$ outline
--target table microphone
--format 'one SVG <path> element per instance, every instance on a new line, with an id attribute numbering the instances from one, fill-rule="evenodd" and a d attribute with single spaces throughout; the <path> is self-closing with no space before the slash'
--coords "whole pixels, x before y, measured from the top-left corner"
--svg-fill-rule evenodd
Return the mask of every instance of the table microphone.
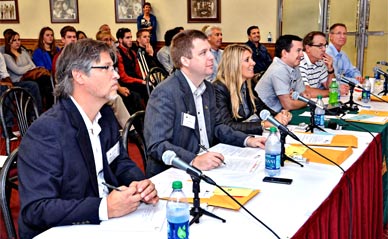
<path id="1" fill-rule="evenodd" d="M 270 112 L 268 110 L 264 109 L 260 112 L 260 117 L 263 121 L 266 120 L 268 121 L 280 130 L 286 133 L 296 140 L 300 142 L 300 139 L 285 126 L 281 124 L 281 123 L 271 116 Z"/>
<path id="2" fill-rule="evenodd" d="M 317 107 L 324 110 L 324 107 L 309 99 L 300 95 L 298 92 L 293 92 L 292 94 L 292 98 L 293 100 L 297 100 L 307 103 L 308 105 Z"/>
<path id="3" fill-rule="evenodd" d="M 388 62 L 386 61 L 378 61 L 377 64 L 388 66 Z"/>

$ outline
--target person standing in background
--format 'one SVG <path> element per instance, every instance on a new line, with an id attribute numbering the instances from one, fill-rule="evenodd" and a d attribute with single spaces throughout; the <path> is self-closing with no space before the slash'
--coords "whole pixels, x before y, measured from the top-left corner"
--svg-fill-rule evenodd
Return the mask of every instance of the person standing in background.
<path id="1" fill-rule="evenodd" d="M 138 31 L 141 29 L 147 29 L 150 33 L 150 42 L 154 49 L 156 49 L 157 39 L 156 33 L 157 25 L 157 21 L 156 17 L 152 14 L 151 15 L 152 8 L 150 3 L 146 1 L 143 5 L 143 14 L 139 15 L 137 18 L 137 27 Z"/>

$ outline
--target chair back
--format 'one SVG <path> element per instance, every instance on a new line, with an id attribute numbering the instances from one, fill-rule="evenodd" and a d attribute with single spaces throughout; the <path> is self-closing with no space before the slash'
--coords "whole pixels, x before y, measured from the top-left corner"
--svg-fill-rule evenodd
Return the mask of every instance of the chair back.
<path id="1" fill-rule="evenodd" d="M 7 233 L 9 239 L 17 237 L 14 222 L 10 208 L 12 188 L 17 189 L 15 186 L 15 176 L 11 175 L 16 171 L 16 164 L 18 152 L 18 148 L 16 148 L 7 158 L 3 166 L 0 171 L 0 206 L 4 221 Z"/>
<path id="2" fill-rule="evenodd" d="M 168 77 L 168 72 L 162 68 L 158 67 L 153 67 L 148 73 L 145 80 L 146 80 L 147 92 L 149 96 L 150 94 L 152 89 L 156 87 L 161 81 Z"/>
<path id="3" fill-rule="evenodd" d="M 128 143 L 129 139 L 136 144 L 137 147 L 142 157 L 144 169 L 144 173 L 145 172 L 147 159 L 146 149 L 144 136 L 143 134 L 145 110 L 140 110 L 142 111 L 138 111 L 130 116 L 124 127 L 122 137 L 123 145 L 126 151 L 128 152 Z"/>
<path id="4" fill-rule="evenodd" d="M 10 136 L 7 131 L 7 120 L 13 119 L 12 120 L 16 119 L 17 125 L 21 136 L 23 137 L 27 131 L 28 127 L 32 124 L 33 121 L 39 117 L 38 109 L 35 100 L 29 92 L 22 88 L 18 87 L 12 87 L 3 93 L 0 99 L 0 117 L 2 125 L 3 131 L 6 141 L 6 152 L 8 156 L 10 153 Z"/>

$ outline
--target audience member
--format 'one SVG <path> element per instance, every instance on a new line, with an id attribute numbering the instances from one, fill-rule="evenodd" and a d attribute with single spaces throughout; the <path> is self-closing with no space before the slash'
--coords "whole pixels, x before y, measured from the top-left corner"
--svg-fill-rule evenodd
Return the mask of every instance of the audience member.
<path id="1" fill-rule="evenodd" d="M 137 40 L 136 38 L 137 44 L 137 46 L 132 47 L 137 50 L 136 51 L 138 55 L 139 58 L 139 54 L 143 54 L 147 64 L 148 69 L 150 70 L 154 67 L 159 67 L 163 68 L 162 64 L 157 60 L 153 47 L 150 43 L 150 33 L 149 31 L 145 29 L 140 29 L 136 34 Z M 145 77 L 146 76 L 148 72 L 143 72 Z"/>
<path id="2" fill-rule="evenodd" d="M 21 42 L 19 34 L 16 32 L 12 32 L 5 40 L 5 52 L 4 56 L 7 68 L 11 78 L 12 82 L 16 82 L 32 80 L 36 81 L 39 86 L 39 90 L 42 100 L 42 104 L 44 101 L 44 109 L 49 109 L 53 105 L 54 101 L 53 91 L 51 79 L 48 70 L 46 74 L 40 75 L 34 79 L 30 78 L 27 73 L 32 70 L 37 68 L 33 62 L 30 56 L 24 48 L 21 48 Z"/>
<path id="3" fill-rule="evenodd" d="M 172 39 L 176 34 L 180 32 L 179 30 L 174 28 L 174 29 L 167 30 L 164 36 L 165 44 L 157 53 L 157 57 L 158 61 L 162 64 L 164 68 L 168 73 L 172 73 L 173 69 L 174 69 L 173 64 L 170 53 L 170 47 Z"/>
<path id="4" fill-rule="evenodd" d="M 57 72 L 58 82 L 56 93 L 60 100 L 51 110 L 37 119 L 30 127 L 23 139 L 19 148 L 18 163 L 19 187 L 21 207 L 19 219 L 19 234 L 21 238 L 30 238 L 52 227 L 76 224 L 98 224 L 102 221 L 128 214 L 136 210 L 141 202 L 156 204 L 158 200 L 157 192 L 153 183 L 147 179 L 135 163 L 131 161 L 121 142 L 119 130 L 111 108 L 104 105 L 117 96 L 117 82 L 118 76 L 113 66 L 115 51 L 105 43 L 89 39 L 66 45 L 58 61 Z M 120 190 L 113 190 L 107 187 L 105 183 L 118 187 Z"/>
<path id="5" fill-rule="evenodd" d="M 10 33 L 14 32 L 14 30 L 10 28 L 8 28 L 4 30 L 3 33 L 4 41 L 7 37 L 7 35 L 12 34 Z M 5 44 L 1 46 L 0 47 L 0 53 L 4 54 L 5 52 Z"/>
<path id="6" fill-rule="evenodd" d="M 150 42 L 154 49 L 155 47 L 156 49 L 157 39 L 156 31 L 157 27 L 157 21 L 156 17 L 152 14 L 151 15 L 152 8 L 150 3 L 146 1 L 143 5 L 143 14 L 139 15 L 137 18 L 137 30 L 145 29 L 149 31 L 150 33 Z"/>
<path id="7" fill-rule="evenodd" d="M 61 40 L 64 46 L 64 47 L 69 44 L 77 41 L 76 34 L 76 30 L 73 26 L 67 25 L 62 28 L 60 32 L 61 36 Z M 56 61 L 59 56 L 61 53 L 61 51 L 59 51 L 54 57 L 52 63 L 52 74 L 55 75 L 56 75 Z"/>
<path id="8" fill-rule="evenodd" d="M 291 110 L 298 109 L 306 106 L 306 103 L 296 100 L 292 100 L 291 95 L 293 91 L 295 91 L 307 97 L 309 97 L 307 93 L 305 93 L 305 87 L 299 69 L 299 64 L 303 55 L 303 49 L 302 40 L 300 37 L 292 35 L 283 35 L 275 42 L 275 56 L 274 60 L 255 87 L 255 90 L 262 101 L 274 111 L 278 112 L 282 109 Z"/>
<path id="9" fill-rule="evenodd" d="M 77 40 L 85 39 L 88 38 L 86 34 L 82 31 L 78 30 L 76 33 L 76 36 Z"/>
<path id="10" fill-rule="evenodd" d="M 233 44 L 227 46 L 224 51 L 225 58 L 222 59 L 218 68 L 217 78 L 213 83 L 215 90 L 217 107 L 218 111 L 217 113 L 222 120 L 224 124 L 228 125 L 234 129 L 249 134 L 261 135 L 265 127 L 271 127 L 270 123 L 266 121 L 264 122 L 260 120 L 259 115 L 260 111 L 264 109 L 269 110 L 275 117 L 278 121 L 286 126 L 291 119 L 291 115 L 288 111 L 282 110 L 282 112 L 277 114 L 264 104 L 260 99 L 255 97 L 252 91 L 251 80 L 254 75 L 254 67 L 255 63 L 252 58 L 252 51 L 248 46 L 239 44 Z"/>
<path id="11" fill-rule="evenodd" d="M 220 27 L 216 26 L 210 26 L 205 30 L 205 34 L 208 38 L 209 43 L 211 47 L 211 49 L 210 50 L 214 57 L 213 62 L 213 73 L 209 76 L 206 79 L 211 82 L 215 80 L 219 63 L 220 63 L 222 56 L 223 50 L 221 49 L 220 48 L 222 44 L 222 30 Z"/>
<path id="12" fill-rule="evenodd" d="M 59 47 L 57 47 L 55 43 L 54 32 L 50 27 L 43 27 L 40 31 L 39 36 L 38 43 L 36 48 L 33 53 L 32 58 L 36 66 L 44 67 L 45 68 L 51 72 L 52 68 L 52 60 L 56 54 L 60 51 Z"/>
<path id="13" fill-rule="evenodd" d="M 171 55 L 176 69 L 173 74 L 159 84 L 152 93 L 146 109 L 144 134 L 148 153 L 150 157 L 147 163 L 147 175 L 152 176 L 168 168 L 162 161 L 162 155 L 167 150 L 173 150 L 180 159 L 202 170 L 208 170 L 219 167 L 223 162 L 224 158 L 222 154 L 214 152 L 207 152 L 197 155 L 200 151 L 200 145 L 207 147 L 214 145 L 217 141 L 238 146 L 264 147 L 264 138 L 251 137 L 224 124 L 216 113 L 216 103 L 214 89 L 210 82 L 204 80 L 212 71 L 213 56 L 210 51 L 210 46 L 204 33 L 197 30 L 186 30 L 176 35 L 173 39 L 171 47 Z"/>
<path id="14" fill-rule="evenodd" d="M 253 58 L 256 64 L 254 68 L 254 72 L 255 74 L 259 73 L 261 74 L 266 71 L 269 66 L 272 62 L 272 59 L 264 45 L 260 43 L 261 36 L 260 34 L 260 30 L 258 26 L 250 26 L 247 30 L 248 40 L 245 44 L 249 46 L 252 50 Z"/>

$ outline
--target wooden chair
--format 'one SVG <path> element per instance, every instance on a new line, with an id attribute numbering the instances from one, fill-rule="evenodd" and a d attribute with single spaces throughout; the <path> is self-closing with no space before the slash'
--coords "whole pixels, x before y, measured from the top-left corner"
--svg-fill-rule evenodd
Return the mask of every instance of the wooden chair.
<path id="1" fill-rule="evenodd" d="M 146 80 L 147 92 L 149 96 L 150 94 L 152 89 L 156 87 L 161 81 L 168 77 L 168 72 L 162 68 L 158 67 L 153 67 L 148 73 L 145 80 Z"/>
<path id="2" fill-rule="evenodd" d="M 11 152 L 10 143 L 11 145 L 10 137 L 7 131 L 7 126 L 6 124 L 7 116 L 13 119 L 16 119 L 17 125 L 21 136 L 23 137 L 27 131 L 28 128 L 34 120 L 38 118 L 39 116 L 37 105 L 34 99 L 29 92 L 22 88 L 18 87 L 12 87 L 3 93 L 0 99 L 0 117 L 6 142 L 6 152 L 8 156 Z"/>
<path id="3" fill-rule="evenodd" d="M 122 137 L 123 145 L 126 151 L 128 152 L 128 140 L 131 139 L 131 141 L 135 143 L 142 157 L 144 168 L 144 173 L 146 169 L 147 157 L 146 150 L 145 141 L 143 133 L 144 125 L 144 120 L 145 112 L 146 111 L 142 110 L 140 111 L 135 112 L 137 113 L 131 115 L 124 127 Z"/>

